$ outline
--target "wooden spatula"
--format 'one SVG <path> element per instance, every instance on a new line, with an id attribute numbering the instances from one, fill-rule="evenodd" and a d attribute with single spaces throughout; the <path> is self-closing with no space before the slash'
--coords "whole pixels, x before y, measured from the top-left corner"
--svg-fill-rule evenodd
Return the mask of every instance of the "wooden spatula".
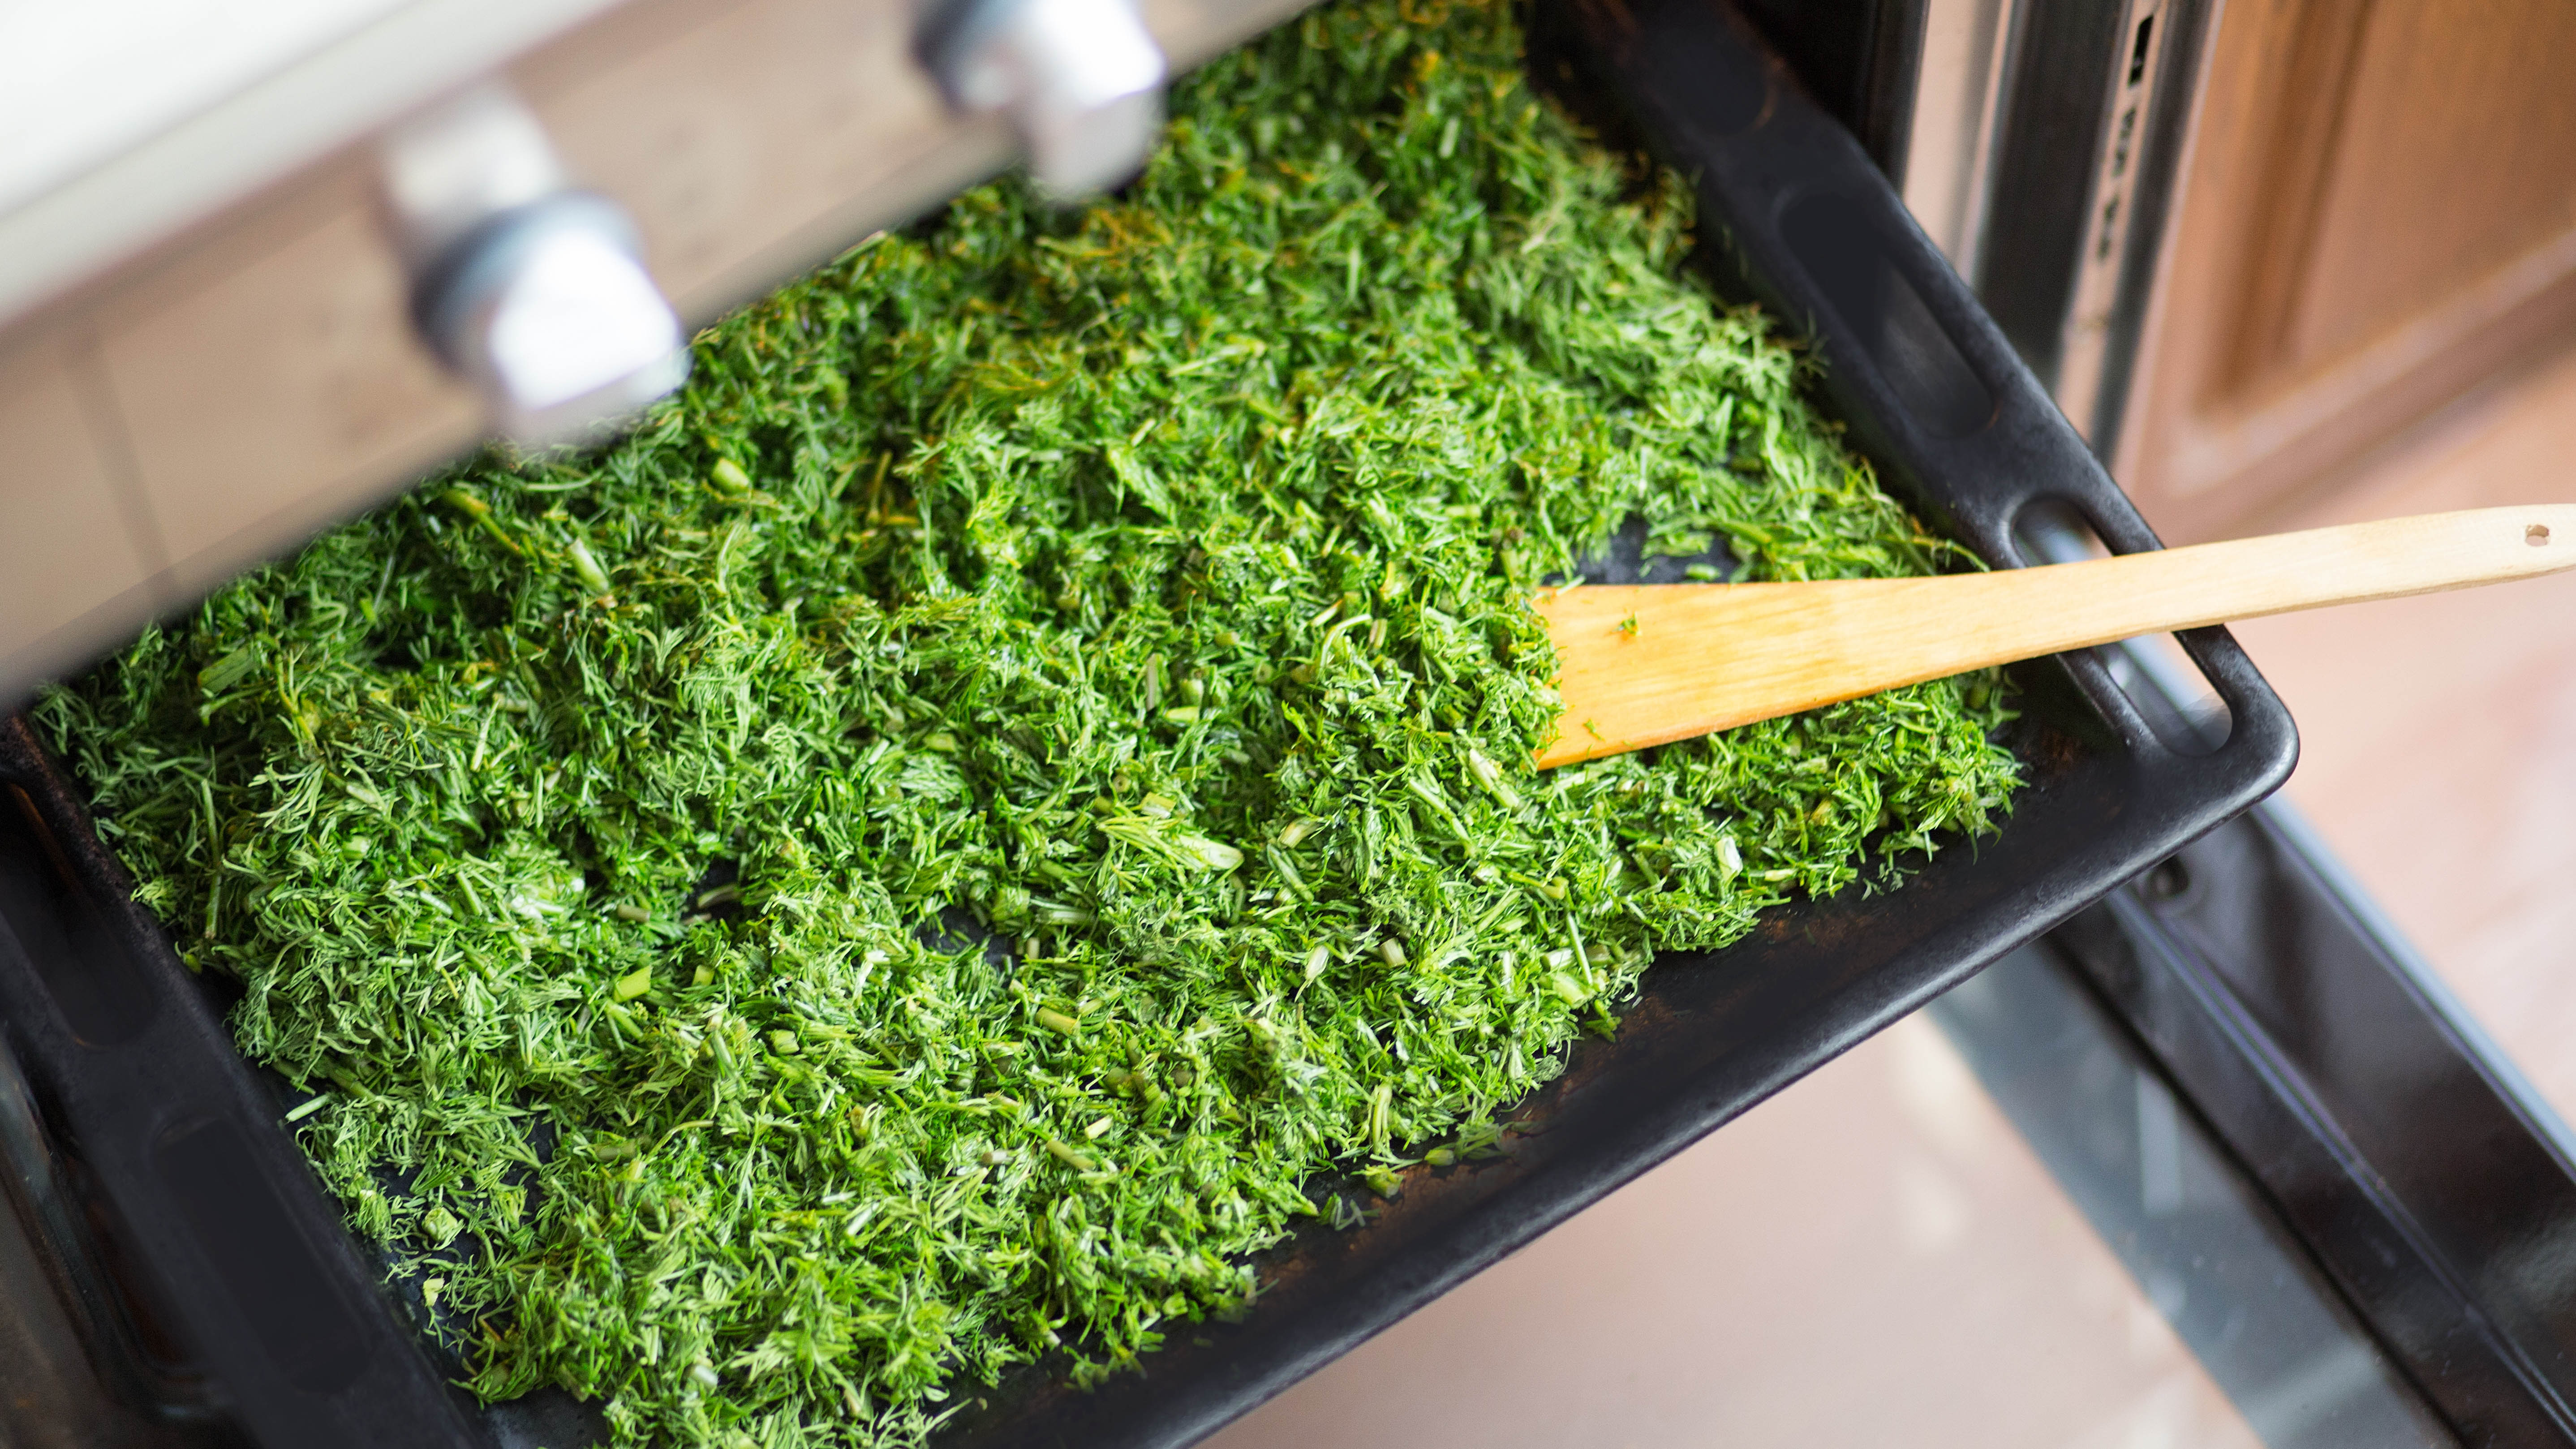
<path id="1" fill-rule="evenodd" d="M 2576 568 L 2576 504 L 2452 512 L 1992 573 L 1888 580 L 1627 586 L 1579 585 L 1546 592 L 1535 601 L 1560 656 L 1559 687 L 1565 706 L 1557 738 L 1536 756 L 1540 769 L 1641 749 L 1929 679 L 2143 635 L 2323 606 L 2475 586 Z"/>

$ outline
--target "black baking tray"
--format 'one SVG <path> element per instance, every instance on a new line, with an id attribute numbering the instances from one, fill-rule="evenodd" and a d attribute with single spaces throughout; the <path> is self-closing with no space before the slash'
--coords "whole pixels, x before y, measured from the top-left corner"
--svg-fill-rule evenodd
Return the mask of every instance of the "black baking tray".
<path id="1" fill-rule="evenodd" d="M 2255 803 L 2287 778 L 2297 751 L 2290 717 L 2223 629 L 2179 636 L 2226 711 L 2224 739 L 2133 702 L 2103 656 L 2089 651 L 2014 668 L 2022 714 L 2010 735 L 2027 780 L 2000 835 L 1943 850 L 1893 893 L 1856 890 L 1771 911 L 1753 936 L 1723 951 L 1661 959 L 1613 1040 L 1586 1040 L 1562 1077 L 1515 1110 L 1498 1156 L 1443 1169 L 1419 1168 L 1363 1227 L 1310 1227 L 1261 1259 L 1259 1298 L 1237 1321 L 1180 1326 L 1142 1368 L 1086 1393 L 1036 1365 L 968 1398 L 939 1441 L 953 1449 L 1185 1445 L 1201 1438 Z M 464 1406 L 278 1123 L 276 1095 L 231 1048 L 215 1003 L 185 971 L 84 819 L 77 793 L 21 724 L 0 732 L 0 1023 L 65 1154 L 100 1204 L 100 1232 L 145 1306 L 204 1367 L 219 1409 L 260 1445 L 549 1443 L 570 1449 L 580 1418 Z M 1934 526 L 2000 568 L 2020 565 L 2031 519 L 2084 523 L 2114 553 L 2158 543 L 1849 134 L 1807 98 L 1736 14 L 1711 0 L 1542 0 L 1528 14 L 1533 75 L 1611 138 L 1635 141 L 1696 185 L 1703 259 L 1722 294 L 1757 301 L 1814 342 L 1824 401 L 1885 482 Z"/>

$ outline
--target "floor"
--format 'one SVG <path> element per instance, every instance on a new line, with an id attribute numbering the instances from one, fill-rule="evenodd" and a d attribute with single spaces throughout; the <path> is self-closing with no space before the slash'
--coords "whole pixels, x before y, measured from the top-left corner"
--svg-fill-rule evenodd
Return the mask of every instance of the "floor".
<path id="1" fill-rule="evenodd" d="M 2254 1438 L 1984 1095 L 1939 1031 L 1918 1017 L 1866 1044 L 1210 1440 L 1212 1449 L 1307 1449 L 1318 1444 L 1474 1445 L 1483 1448 L 1902 1443 L 2004 1449 L 2252 1445 Z M 2576 1112 L 2576 794 L 2576 574 L 2559 578 L 2250 622 L 2238 633 L 2301 723 L 2305 753 L 2287 792 L 2559 1112 Z M 2248 526 L 2264 532 L 2428 511 L 2576 498 L 2576 354 L 2455 408 L 2316 499 Z"/>
<path id="2" fill-rule="evenodd" d="M 1319 1445 L 1475 1446 L 1479 1449 L 1680 1449 L 1684 1446 L 1901 1445 L 1999 1449 L 2256 1449 L 2257 1441 L 1994 1106 L 1936 1026 L 1918 1015 L 1868 1042 L 1208 1440 L 1206 1449 L 1312 1449 Z"/>

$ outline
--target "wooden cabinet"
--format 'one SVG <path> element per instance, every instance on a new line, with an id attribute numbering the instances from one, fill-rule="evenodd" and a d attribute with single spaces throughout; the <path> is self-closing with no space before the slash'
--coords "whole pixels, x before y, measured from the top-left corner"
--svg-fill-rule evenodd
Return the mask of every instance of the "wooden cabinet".
<path id="1" fill-rule="evenodd" d="M 2332 483 L 2350 465 L 2467 394 L 2576 339 L 2576 5 L 2549 0 L 2230 0 L 2219 28 L 2143 383 L 2119 463 L 2122 480 L 2168 537 L 2180 541 L 2246 528 Z M 2534 498 L 2576 496 L 2576 469 L 2567 477 L 2531 480 Z"/>

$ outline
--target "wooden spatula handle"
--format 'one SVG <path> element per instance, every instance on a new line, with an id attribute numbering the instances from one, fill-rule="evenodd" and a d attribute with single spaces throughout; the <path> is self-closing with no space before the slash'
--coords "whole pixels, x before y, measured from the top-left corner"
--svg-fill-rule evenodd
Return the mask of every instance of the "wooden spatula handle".
<path id="1" fill-rule="evenodd" d="M 2142 635 L 2329 605 L 2473 586 L 2576 568 L 2576 505 L 2540 505 L 2421 516 L 2032 568 L 1936 578 L 1725 585 L 1580 586 L 1543 595 L 1536 603 L 1558 648 L 1564 711 L 1558 737 L 1536 760 L 1544 768 L 1678 740 L 1929 679 Z"/>

